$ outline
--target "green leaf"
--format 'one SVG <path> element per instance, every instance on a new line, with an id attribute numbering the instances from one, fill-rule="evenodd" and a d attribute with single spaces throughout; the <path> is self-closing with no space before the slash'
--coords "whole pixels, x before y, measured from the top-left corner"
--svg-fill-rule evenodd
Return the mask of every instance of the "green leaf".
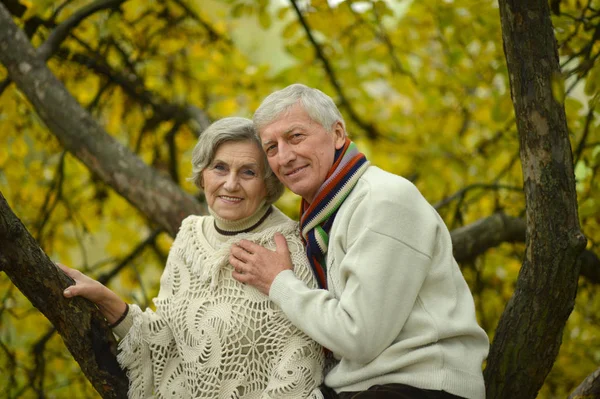
<path id="1" fill-rule="evenodd" d="M 271 24 L 271 17 L 267 10 L 264 11 L 259 13 L 258 18 L 260 24 L 263 29 L 267 29 L 270 28 Z"/>

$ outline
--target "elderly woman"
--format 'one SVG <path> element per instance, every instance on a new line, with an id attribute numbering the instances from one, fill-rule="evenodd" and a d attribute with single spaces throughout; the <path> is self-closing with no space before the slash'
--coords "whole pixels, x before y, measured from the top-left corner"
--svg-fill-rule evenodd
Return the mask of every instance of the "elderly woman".
<path id="1" fill-rule="evenodd" d="M 229 247 L 243 238 L 274 249 L 274 234 L 279 231 L 287 240 L 297 274 L 311 286 L 316 286 L 297 231 L 297 224 L 272 205 L 282 194 L 284 188 L 269 168 L 251 121 L 243 118 L 232 117 L 217 121 L 203 132 L 193 152 L 193 180 L 204 192 L 211 216 L 191 216 L 185 219 L 173 244 L 161 279 L 158 297 L 154 299 L 156 311 L 127 304 L 105 286 L 75 270 L 59 265 L 77 283 L 64 291 L 66 297 L 83 296 L 97 304 L 120 339 L 118 361 L 127 370 L 130 381 L 129 398 L 295 398 L 322 398 L 318 386 L 322 381 L 323 349 L 290 323 L 281 310 L 255 288 L 240 283 L 232 278 L 233 267 L 228 263 Z"/>

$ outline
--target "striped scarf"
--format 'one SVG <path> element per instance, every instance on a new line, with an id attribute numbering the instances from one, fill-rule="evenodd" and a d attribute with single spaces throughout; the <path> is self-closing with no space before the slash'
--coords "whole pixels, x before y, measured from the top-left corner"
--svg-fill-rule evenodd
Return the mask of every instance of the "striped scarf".
<path id="1" fill-rule="evenodd" d="M 345 199 L 352 190 L 360 177 L 366 170 L 369 164 L 364 154 L 360 153 L 355 144 L 346 138 L 344 146 L 336 151 L 333 165 L 328 174 L 325 181 L 319 189 L 313 201 L 309 205 L 303 198 L 301 206 L 302 216 L 300 222 L 301 233 L 305 245 L 308 258 L 318 282 L 320 288 L 327 288 L 325 257 L 328 246 L 328 235 L 338 210 Z"/>

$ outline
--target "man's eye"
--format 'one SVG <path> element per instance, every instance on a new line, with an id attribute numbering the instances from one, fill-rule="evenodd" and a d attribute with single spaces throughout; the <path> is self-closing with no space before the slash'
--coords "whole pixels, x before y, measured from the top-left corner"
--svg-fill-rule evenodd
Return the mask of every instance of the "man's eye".
<path id="1" fill-rule="evenodd" d="M 272 145 L 265 148 L 265 151 L 267 155 L 271 155 L 275 153 L 277 148 L 276 145 Z"/>

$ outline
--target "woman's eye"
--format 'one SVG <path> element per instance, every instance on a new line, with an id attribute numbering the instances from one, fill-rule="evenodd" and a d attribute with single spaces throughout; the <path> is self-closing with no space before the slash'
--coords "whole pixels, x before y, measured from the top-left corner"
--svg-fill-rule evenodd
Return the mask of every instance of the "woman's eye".
<path id="1" fill-rule="evenodd" d="M 216 164 L 213 168 L 214 170 L 219 171 L 225 171 L 226 169 L 226 167 L 222 164 Z"/>
<path id="2" fill-rule="evenodd" d="M 257 174 L 254 170 L 250 169 L 247 169 L 243 171 L 243 174 L 246 176 L 253 177 L 257 175 Z"/>

